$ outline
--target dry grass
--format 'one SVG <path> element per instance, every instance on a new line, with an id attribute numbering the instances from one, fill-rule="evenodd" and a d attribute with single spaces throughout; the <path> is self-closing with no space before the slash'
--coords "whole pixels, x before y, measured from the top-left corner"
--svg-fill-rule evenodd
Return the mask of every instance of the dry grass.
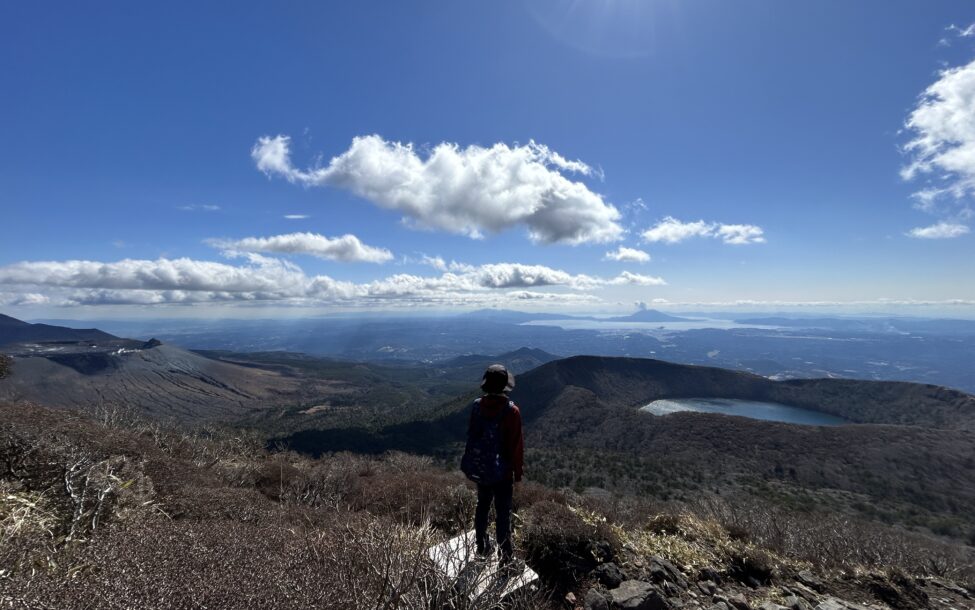
<path id="1" fill-rule="evenodd" d="M 0 408 L 0 581 L 5 607 L 71 608 L 210 607 L 465 609 L 500 607 L 496 598 L 469 600 L 427 560 L 426 549 L 470 527 L 476 495 L 460 474 L 439 469 L 428 459 L 395 452 L 379 458 L 341 453 L 314 459 L 288 452 L 269 454 L 248 431 L 211 429 L 192 431 L 140 419 L 123 410 L 106 408 L 85 416 L 21 405 Z M 624 566 L 658 554 L 688 572 L 710 567 L 733 577 L 766 580 L 769 574 L 809 567 L 900 565 L 910 572 L 965 578 L 967 565 L 955 547 L 841 520 L 816 519 L 745 504 L 713 502 L 670 512 L 634 499 L 589 498 L 528 483 L 516 488 L 516 544 L 546 581 L 545 589 L 505 603 L 512 608 L 551 607 L 543 594 L 583 585 L 597 564 L 613 559 Z"/>
<path id="2" fill-rule="evenodd" d="M 436 469 L 427 459 L 397 453 L 374 459 L 344 454 L 314 460 L 291 453 L 269 454 L 244 432 L 215 430 L 190 431 L 139 419 L 120 409 L 102 409 L 86 417 L 24 405 L 0 409 L 0 466 L 7 465 L 0 482 L 0 602 L 6 607 L 56 608 L 207 607 L 462 609 L 498 607 L 498 599 L 472 599 L 458 592 L 427 558 L 426 548 L 469 526 L 475 495 L 461 476 Z M 529 594 L 505 602 L 507 608 L 532 608 L 544 605 L 542 598 Z"/>
<path id="3" fill-rule="evenodd" d="M 768 549 L 793 562 L 805 563 L 827 569 L 844 569 L 863 572 L 886 569 L 895 566 L 915 575 L 944 577 L 958 580 L 975 579 L 975 549 L 945 542 L 930 536 L 860 520 L 841 513 L 796 513 L 741 496 L 731 501 L 715 498 L 700 501 L 692 508 L 708 521 L 721 524 L 725 530 L 755 547 Z"/>

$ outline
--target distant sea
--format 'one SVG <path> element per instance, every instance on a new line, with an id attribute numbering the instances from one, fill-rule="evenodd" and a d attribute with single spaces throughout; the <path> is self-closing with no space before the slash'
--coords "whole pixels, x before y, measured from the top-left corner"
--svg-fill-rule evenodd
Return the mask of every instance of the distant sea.
<path id="1" fill-rule="evenodd" d="M 720 329 L 724 330 L 741 328 L 778 329 L 783 327 L 748 324 L 741 324 L 731 320 L 702 318 L 689 321 L 673 322 L 633 322 L 565 319 L 535 320 L 523 323 L 523 325 L 546 326 L 555 326 L 568 330 L 614 330 L 667 331 L 674 332 L 703 329 Z"/>

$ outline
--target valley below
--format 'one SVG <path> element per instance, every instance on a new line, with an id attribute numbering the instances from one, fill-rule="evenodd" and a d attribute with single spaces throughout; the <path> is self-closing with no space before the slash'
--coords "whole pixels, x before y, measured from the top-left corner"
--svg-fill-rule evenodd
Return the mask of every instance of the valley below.
<path id="1" fill-rule="evenodd" d="M 563 358 L 536 347 L 495 354 L 465 354 L 428 362 L 393 359 L 357 361 L 285 351 L 186 350 L 155 339 L 146 341 L 99 335 L 52 337 L 48 326 L 43 337 L 23 341 L 29 330 L 18 326 L 18 341 L 2 343 L 5 373 L 0 382 L 0 407 L 8 418 L 8 433 L 20 428 L 16 418 L 42 408 L 44 421 L 56 421 L 56 413 L 81 413 L 101 424 L 129 428 L 164 424 L 176 430 L 208 429 L 211 438 L 246 434 L 252 449 L 295 468 L 347 459 L 382 460 L 403 454 L 424 461 L 426 471 L 454 477 L 480 375 L 489 363 L 504 362 L 518 377 L 511 398 L 521 407 L 526 439 L 526 478 L 538 493 L 557 493 L 578 505 L 636 502 L 659 511 L 720 517 L 727 527 L 758 527 L 746 514 L 770 515 L 796 529 L 827 522 L 898 539 L 975 561 L 975 396 L 942 386 L 898 381 L 816 378 L 777 379 L 745 371 L 640 358 L 592 355 Z"/>

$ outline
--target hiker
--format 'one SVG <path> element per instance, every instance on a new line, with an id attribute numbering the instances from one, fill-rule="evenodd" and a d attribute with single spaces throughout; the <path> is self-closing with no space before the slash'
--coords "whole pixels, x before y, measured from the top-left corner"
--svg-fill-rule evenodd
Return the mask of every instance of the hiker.
<path id="1" fill-rule="evenodd" d="M 483 376 L 481 387 L 485 394 L 474 402 L 469 422 L 467 444 L 461 468 L 469 479 L 477 483 L 477 505 L 475 515 L 476 548 L 478 556 L 486 559 L 493 550 L 487 534 L 489 511 L 493 500 L 496 514 L 496 534 L 502 569 L 515 567 L 511 537 L 511 519 L 513 484 L 521 481 L 523 470 L 523 438 L 520 409 L 505 395 L 514 388 L 514 377 L 503 365 L 495 364 L 488 367 Z"/>

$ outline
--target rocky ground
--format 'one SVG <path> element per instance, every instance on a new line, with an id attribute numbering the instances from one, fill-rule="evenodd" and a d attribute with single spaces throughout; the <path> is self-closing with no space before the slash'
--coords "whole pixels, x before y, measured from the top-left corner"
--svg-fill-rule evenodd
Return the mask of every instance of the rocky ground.
<path id="1" fill-rule="evenodd" d="M 664 558 L 655 556 L 649 560 L 644 580 L 628 579 L 615 564 L 604 564 L 598 572 L 599 585 L 590 588 L 580 601 L 574 593 L 566 598 L 571 607 L 589 610 L 629 609 L 654 610 L 873 610 L 893 608 L 926 608 L 963 609 L 975 608 L 975 595 L 960 586 L 933 578 L 915 578 L 877 573 L 839 575 L 835 580 L 821 579 L 806 569 L 772 584 L 747 586 L 724 577 L 718 572 L 708 568 L 687 575 Z"/>
<path id="2" fill-rule="evenodd" d="M 677 557 L 686 557 L 687 548 L 673 547 L 669 560 L 666 554 L 645 556 L 631 544 L 626 544 L 619 562 L 603 562 L 590 573 L 591 585 L 584 593 L 569 592 L 565 598 L 566 607 L 589 610 L 635 609 L 640 610 L 895 610 L 931 609 L 958 610 L 975 608 L 975 592 L 953 582 L 933 577 L 915 577 L 895 568 L 887 570 L 849 570 L 821 571 L 753 549 L 735 557 L 734 550 L 730 554 L 731 562 L 714 561 L 713 565 L 683 566 L 677 562 Z M 663 538 L 682 539 L 686 542 L 690 528 L 706 525 L 690 517 L 681 517 L 684 527 L 675 535 L 663 534 Z M 699 540 L 698 544 L 709 545 L 720 554 L 721 540 Z"/>

